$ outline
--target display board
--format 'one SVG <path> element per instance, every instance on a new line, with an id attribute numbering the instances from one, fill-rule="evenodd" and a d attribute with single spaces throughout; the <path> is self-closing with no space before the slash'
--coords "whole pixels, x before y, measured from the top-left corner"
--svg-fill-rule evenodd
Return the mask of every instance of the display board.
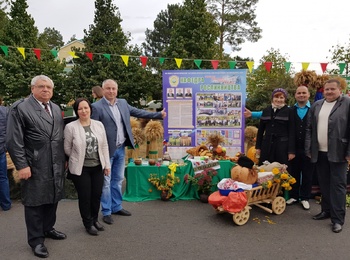
<path id="1" fill-rule="evenodd" d="M 246 69 L 228 70 L 163 70 L 163 107 L 166 109 L 167 117 L 164 121 L 164 131 L 165 139 L 168 140 L 167 149 L 172 159 L 179 159 L 186 155 L 186 150 L 191 147 L 206 143 L 207 137 L 213 133 L 219 133 L 224 136 L 225 142 L 223 146 L 227 148 L 227 154 L 234 156 L 236 152 L 244 150 L 244 134 L 245 122 L 243 113 L 245 105 L 246 91 Z"/>

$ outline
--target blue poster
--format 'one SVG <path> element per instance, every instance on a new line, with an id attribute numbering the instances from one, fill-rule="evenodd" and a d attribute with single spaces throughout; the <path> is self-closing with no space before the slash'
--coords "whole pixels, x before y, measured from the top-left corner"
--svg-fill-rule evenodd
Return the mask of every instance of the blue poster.
<path id="1" fill-rule="evenodd" d="M 246 91 L 246 69 L 239 69 L 231 70 L 167 70 L 163 71 L 163 107 L 166 109 L 167 117 L 164 121 L 164 131 L 165 139 L 168 140 L 167 149 L 173 159 L 179 159 L 186 155 L 186 150 L 191 147 L 203 144 L 206 145 L 206 141 L 208 136 L 213 133 L 219 133 L 224 137 L 225 141 L 223 145 L 227 150 L 228 155 L 233 156 L 238 152 L 244 151 L 244 134 L 245 122 L 243 112 L 245 107 Z"/>

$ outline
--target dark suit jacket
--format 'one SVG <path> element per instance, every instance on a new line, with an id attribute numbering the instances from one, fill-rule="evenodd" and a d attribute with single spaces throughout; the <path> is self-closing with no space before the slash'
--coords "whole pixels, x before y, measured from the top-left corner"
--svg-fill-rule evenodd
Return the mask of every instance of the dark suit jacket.
<path id="1" fill-rule="evenodd" d="M 111 157 L 112 157 L 117 147 L 116 148 L 117 131 L 118 131 L 114 117 L 111 110 L 109 106 L 109 102 L 104 98 L 91 105 L 93 109 L 91 118 L 98 120 L 102 122 L 104 126 L 106 131 L 109 149 L 109 153 Z M 129 105 L 125 99 L 117 99 L 117 105 L 119 109 L 121 116 L 126 135 L 125 145 L 130 146 L 134 148 L 134 142 L 130 122 L 130 116 L 138 118 L 161 119 L 163 118 L 161 112 L 151 112 L 141 109 L 139 109 Z"/>
<path id="2" fill-rule="evenodd" d="M 330 113 L 328 121 L 328 160 L 331 162 L 346 162 L 345 156 L 350 156 L 349 133 L 350 135 L 350 98 L 346 96 L 341 96 L 336 103 Z M 318 159 L 318 153 L 319 149 L 318 147 L 317 128 L 318 116 L 325 99 L 323 99 L 315 102 L 312 106 L 308 114 L 307 126 L 306 131 L 305 150 L 307 155 L 311 155 L 311 162 L 315 163 Z"/>

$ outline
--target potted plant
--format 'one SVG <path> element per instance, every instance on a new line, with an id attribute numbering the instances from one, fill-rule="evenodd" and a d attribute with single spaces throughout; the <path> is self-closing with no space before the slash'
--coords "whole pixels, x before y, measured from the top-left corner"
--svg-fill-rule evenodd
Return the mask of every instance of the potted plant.
<path id="1" fill-rule="evenodd" d="M 168 167 L 170 172 L 165 175 L 166 176 L 160 176 L 159 178 L 158 174 L 150 174 L 148 181 L 157 188 L 157 190 L 161 191 L 161 199 L 166 201 L 170 199 L 173 193 L 172 189 L 173 189 L 174 185 L 180 182 L 180 181 L 179 177 L 175 176 L 176 168 L 178 165 L 174 163 L 173 163 Z"/>
<path id="2" fill-rule="evenodd" d="M 213 177 L 217 175 L 217 171 L 215 169 L 211 168 L 206 168 L 201 172 L 192 176 L 188 174 L 184 175 L 184 179 L 186 183 L 191 182 L 192 185 L 197 186 L 197 190 L 199 194 L 201 202 L 208 202 L 208 196 L 210 195 L 212 188 L 215 184 L 213 182 Z"/>

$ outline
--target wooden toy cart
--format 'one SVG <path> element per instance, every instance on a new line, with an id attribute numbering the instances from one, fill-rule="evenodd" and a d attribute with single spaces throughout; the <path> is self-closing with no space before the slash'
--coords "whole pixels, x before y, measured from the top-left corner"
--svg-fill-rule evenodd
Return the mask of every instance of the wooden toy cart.
<path id="1" fill-rule="evenodd" d="M 218 213 L 222 213 L 227 212 L 233 215 L 233 222 L 237 225 L 244 225 L 249 220 L 250 214 L 251 205 L 254 205 L 265 210 L 270 213 L 274 213 L 278 215 L 282 214 L 285 210 L 286 206 L 286 202 L 284 198 L 285 197 L 277 196 L 279 191 L 279 187 L 280 187 L 279 183 L 274 183 L 269 189 L 265 189 L 261 186 L 256 187 L 245 191 L 247 196 L 247 204 L 244 209 L 239 212 L 235 213 L 229 212 L 224 210 L 222 206 L 220 206 L 216 209 Z M 263 203 L 267 203 L 272 205 L 271 209 L 263 205 Z"/>

